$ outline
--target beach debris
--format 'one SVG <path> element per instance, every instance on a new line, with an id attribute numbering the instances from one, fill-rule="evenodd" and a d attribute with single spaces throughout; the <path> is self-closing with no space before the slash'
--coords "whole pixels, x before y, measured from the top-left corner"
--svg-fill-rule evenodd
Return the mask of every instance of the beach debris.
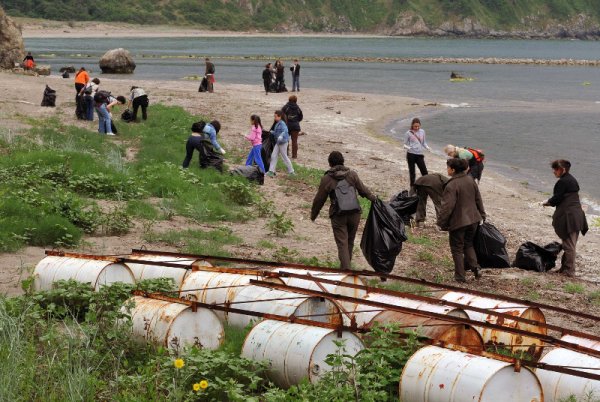
<path id="1" fill-rule="evenodd" d="M 68 65 L 70 66 L 64 66 L 59 69 L 59 72 L 62 73 L 66 72 L 71 73 L 75 73 L 76 70 L 74 66 L 72 65 Z"/>
<path id="2" fill-rule="evenodd" d="M 107 51 L 102 57 L 99 62 L 99 66 L 103 73 L 122 74 L 132 74 L 136 67 L 136 65 L 128 50 L 122 48 L 118 48 Z"/>
<path id="3" fill-rule="evenodd" d="M 424 106 L 438 106 L 440 105 L 436 102 L 432 102 L 424 104 Z"/>
<path id="4" fill-rule="evenodd" d="M 51 73 L 51 66 L 49 65 L 37 65 L 34 69 L 35 72 L 39 75 L 45 76 L 49 76 Z"/>

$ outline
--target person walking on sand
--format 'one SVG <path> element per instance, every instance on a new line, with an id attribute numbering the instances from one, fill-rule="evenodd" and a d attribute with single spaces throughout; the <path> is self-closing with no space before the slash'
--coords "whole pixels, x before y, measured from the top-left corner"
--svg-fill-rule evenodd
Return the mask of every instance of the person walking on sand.
<path id="1" fill-rule="evenodd" d="M 571 163 L 567 160 L 560 159 L 552 162 L 551 165 L 554 175 L 558 180 L 555 185 L 553 191 L 553 196 L 542 205 L 557 207 L 552 218 L 552 224 L 555 232 L 562 241 L 563 254 L 561 261 L 561 268 L 557 271 L 569 277 L 575 277 L 576 247 L 579 234 L 585 235 L 588 230 L 587 220 L 580 201 L 579 194 L 580 188 L 576 179 L 570 173 Z"/>
<path id="2" fill-rule="evenodd" d="M 215 73 L 215 68 L 214 64 L 210 61 L 209 57 L 205 58 L 205 77 L 207 80 L 207 90 L 209 93 L 213 93 L 214 89 L 214 85 L 215 79 L 214 77 Z"/>
<path id="3" fill-rule="evenodd" d="M 372 202 L 376 200 L 376 196 L 362 183 L 356 172 L 344 166 L 344 156 L 338 151 L 334 151 L 329 154 L 328 161 L 330 169 L 326 171 L 320 182 L 319 187 L 312 204 L 311 213 L 311 219 L 314 223 L 328 197 L 331 201 L 329 212 L 334 238 L 337 246 L 341 269 L 351 269 L 351 262 L 353 251 L 354 242 L 360 221 L 361 215 L 361 210 L 357 198 L 356 203 L 357 209 L 353 211 L 340 211 L 336 196 L 336 188 L 339 182 L 344 180 L 355 189 L 354 197 L 356 197 L 356 190 L 360 196 L 368 199 Z"/>
<path id="4" fill-rule="evenodd" d="M 415 169 L 415 165 L 417 165 L 422 176 L 427 175 L 428 173 L 424 158 L 424 149 L 430 150 L 430 148 L 427 144 L 425 131 L 421 127 L 421 122 L 419 118 L 414 118 L 411 123 L 411 128 L 405 133 L 404 140 L 404 147 L 407 151 L 407 162 L 409 171 L 410 189 L 411 194 L 415 193 L 414 185 L 416 176 Z"/>
<path id="5" fill-rule="evenodd" d="M 284 114 L 281 110 L 274 111 L 274 126 L 270 133 L 274 145 L 271 157 L 269 170 L 266 175 L 269 177 L 275 177 L 276 173 L 276 167 L 278 159 L 279 154 L 287 168 L 288 175 L 294 175 L 295 173 L 292 164 L 287 155 L 287 148 L 289 140 L 289 135 L 287 126 L 283 120 Z"/>
<path id="6" fill-rule="evenodd" d="M 470 148 L 464 148 L 460 147 L 450 144 L 449 144 L 444 147 L 444 153 L 451 158 L 458 158 L 463 159 L 468 161 L 469 165 L 469 169 L 468 174 L 475 179 L 478 184 L 481 178 L 484 167 L 484 156 L 482 151 Z"/>
<path id="7" fill-rule="evenodd" d="M 266 96 L 270 92 L 273 74 L 272 73 L 272 67 L 271 63 L 266 63 L 265 68 L 262 73 L 263 84 L 264 86 Z"/>
<path id="8" fill-rule="evenodd" d="M 292 76 L 292 92 L 299 92 L 300 90 L 300 86 L 299 82 L 300 78 L 300 64 L 298 63 L 298 59 L 294 59 L 294 64 L 290 68 L 290 69 Z"/>
<path id="9" fill-rule="evenodd" d="M 486 216 L 478 186 L 472 178 L 466 174 L 468 163 L 464 160 L 456 158 L 447 160 L 447 172 L 450 177 L 444 189 L 442 197 L 441 210 L 437 220 L 438 225 L 442 231 L 449 231 L 449 242 L 455 269 L 454 278 L 457 282 L 466 282 L 466 269 L 470 269 L 478 280 L 480 276 L 479 266 L 473 245 L 473 240 L 479 223 L 485 220 Z"/>
<path id="10" fill-rule="evenodd" d="M 131 122 L 137 122 L 137 113 L 139 108 L 141 107 L 142 113 L 142 119 L 147 121 L 147 110 L 149 103 L 148 96 L 142 88 L 136 86 L 132 86 L 130 90 L 130 98 L 128 104 L 128 108 L 133 108 Z"/>
<path id="11" fill-rule="evenodd" d="M 251 130 L 249 134 L 245 138 L 251 142 L 252 147 L 246 161 L 246 166 L 252 166 L 255 162 L 262 173 L 265 173 L 265 169 L 262 158 L 261 154 L 262 146 L 262 126 L 260 117 L 257 115 L 253 115 L 250 117 L 251 125 Z"/>
<path id="12" fill-rule="evenodd" d="M 436 218 L 439 217 L 441 209 L 441 203 L 444 187 L 448 181 L 447 177 L 438 173 L 433 173 L 422 176 L 415 180 L 415 185 L 416 193 L 418 197 L 418 201 L 416 215 L 416 224 L 418 228 L 422 227 L 425 221 L 426 215 L 426 206 L 429 197 L 433 202 L 436 214 Z"/>
<path id="13" fill-rule="evenodd" d="M 296 95 L 291 95 L 286 103 L 281 110 L 283 111 L 291 139 L 292 145 L 292 159 L 297 159 L 298 143 L 298 137 L 301 130 L 300 123 L 303 119 L 303 114 L 301 109 L 297 104 L 297 99 Z"/>

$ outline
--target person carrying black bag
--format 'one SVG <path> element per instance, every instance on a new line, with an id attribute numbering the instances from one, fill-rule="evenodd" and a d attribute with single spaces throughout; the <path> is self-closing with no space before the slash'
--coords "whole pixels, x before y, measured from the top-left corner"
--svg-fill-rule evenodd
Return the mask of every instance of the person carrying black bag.
<path id="1" fill-rule="evenodd" d="M 328 197 L 331 201 L 329 212 L 334 238 L 337 246 L 341 269 L 351 269 L 351 262 L 355 237 L 359 226 L 361 215 L 361 210 L 356 193 L 372 201 L 376 201 L 376 196 L 362 183 L 356 172 L 344 166 L 344 156 L 338 151 L 332 151 L 328 158 L 330 168 L 322 178 L 317 193 L 314 198 L 311 210 L 311 220 L 315 221 Z"/>

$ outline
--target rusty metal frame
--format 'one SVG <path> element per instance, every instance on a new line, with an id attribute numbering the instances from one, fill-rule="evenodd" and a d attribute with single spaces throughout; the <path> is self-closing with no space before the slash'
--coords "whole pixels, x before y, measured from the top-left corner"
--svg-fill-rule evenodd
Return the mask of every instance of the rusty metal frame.
<path id="1" fill-rule="evenodd" d="M 455 291 L 499 300 L 523 304 L 531 307 L 535 307 L 567 314 L 596 321 L 600 321 L 600 316 L 596 316 L 591 314 L 575 311 L 560 307 L 530 301 L 492 293 L 469 289 L 451 285 L 440 284 L 424 280 L 395 275 L 380 273 L 364 270 L 359 271 L 351 270 L 346 270 L 294 263 L 265 261 L 252 259 L 246 259 L 231 257 L 223 257 L 203 255 L 157 251 L 137 249 L 133 249 L 132 254 L 160 255 L 193 258 L 210 261 L 219 261 L 275 267 L 297 269 L 313 270 L 340 274 L 357 275 L 372 277 L 378 277 L 385 280 L 396 280 L 451 291 Z"/>
<path id="2" fill-rule="evenodd" d="M 450 322 L 466 325 L 483 327 L 537 339 L 549 344 L 559 346 L 574 351 L 600 358 L 600 351 L 580 345 L 558 339 L 550 335 L 540 334 L 516 328 L 508 327 L 503 326 L 486 322 L 475 321 L 470 319 L 430 312 L 379 302 L 341 295 L 334 295 L 338 300 L 377 307 L 382 307 L 386 309 L 402 313 L 437 319 L 441 321 Z M 268 288 L 282 290 L 314 296 L 321 297 L 330 298 L 332 294 L 324 292 L 302 288 L 251 279 L 250 284 L 261 286 Z"/>

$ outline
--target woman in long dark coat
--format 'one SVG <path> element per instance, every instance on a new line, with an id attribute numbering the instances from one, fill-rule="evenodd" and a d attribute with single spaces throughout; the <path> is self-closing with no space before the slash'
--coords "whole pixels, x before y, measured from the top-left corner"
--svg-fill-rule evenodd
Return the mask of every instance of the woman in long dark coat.
<path id="1" fill-rule="evenodd" d="M 560 159 L 552 162 L 551 165 L 555 177 L 559 179 L 555 184 L 552 197 L 546 201 L 543 205 L 556 207 L 553 217 L 552 224 L 556 233 L 562 241 L 563 253 L 561 264 L 560 272 L 570 277 L 575 277 L 576 245 L 580 231 L 584 236 L 588 230 L 587 222 L 578 194 L 580 188 L 576 179 L 569 173 L 571 165 L 569 161 Z"/>

